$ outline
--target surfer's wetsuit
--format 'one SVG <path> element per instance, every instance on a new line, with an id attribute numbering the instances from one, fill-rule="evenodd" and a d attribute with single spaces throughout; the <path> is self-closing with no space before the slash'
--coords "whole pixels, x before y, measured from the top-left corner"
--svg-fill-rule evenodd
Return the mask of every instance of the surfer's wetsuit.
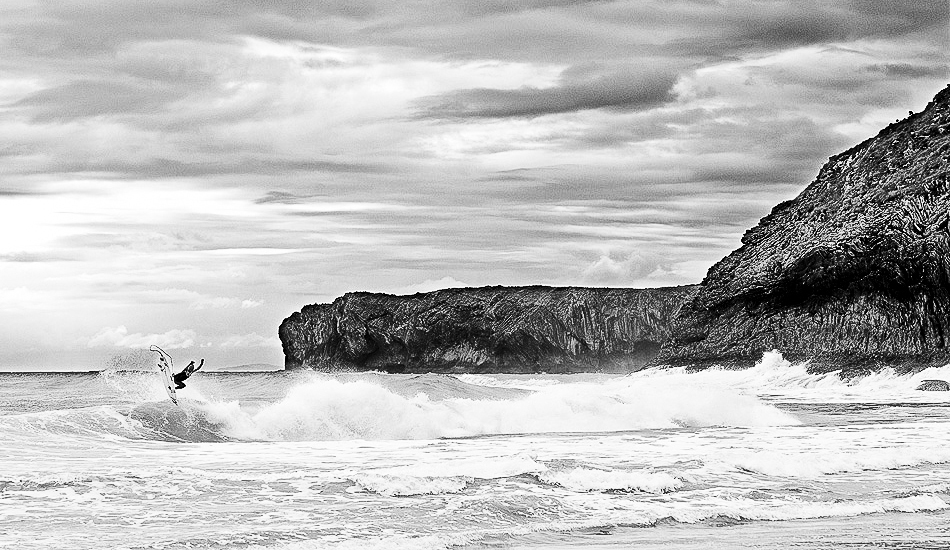
<path id="1" fill-rule="evenodd" d="M 204 359 L 201 359 L 200 363 L 196 368 L 194 361 L 190 362 L 187 367 L 180 372 L 174 375 L 172 378 L 176 385 L 174 389 L 181 389 L 185 388 L 184 381 L 203 366 Z"/>

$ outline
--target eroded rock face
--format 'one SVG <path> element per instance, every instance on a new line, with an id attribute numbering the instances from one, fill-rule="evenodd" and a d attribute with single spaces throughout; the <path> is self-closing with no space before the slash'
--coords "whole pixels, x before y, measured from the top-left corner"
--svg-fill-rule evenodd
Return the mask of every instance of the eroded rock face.
<path id="1" fill-rule="evenodd" d="M 285 368 L 349 369 L 394 372 L 488 372 L 505 373 L 619 371 L 634 371 L 653 358 L 669 336 L 669 325 L 675 311 L 693 293 L 694 286 L 653 289 L 611 289 L 527 287 L 497 287 L 450 289 L 409 296 L 368 293 L 349 293 L 329 304 L 309 305 L 283 321 L 279 331 L 285 355 Z"/>
<path id="2" fill-rule="evenodd" d="M 947 340 L 950 336 L 950 234 L 949 224 L 950 86 L 939 93 L 926 109 L 884 129 L 876 136 L 828 160 L 815 179 L 796 199 L 779 204 L 742 238 L 742 246 L 711 268 L 694 297 L 683 306 L 674 323 L 673 336 L 655 361 L 660 364 L 717 363 L 739 366 L 752 365 L 766 350 L 777 349 L 791 360 L 810 359 L 817 370 L 854 366 L 864 368 L 886 365 L 913 369 L 950 362 Z"/>

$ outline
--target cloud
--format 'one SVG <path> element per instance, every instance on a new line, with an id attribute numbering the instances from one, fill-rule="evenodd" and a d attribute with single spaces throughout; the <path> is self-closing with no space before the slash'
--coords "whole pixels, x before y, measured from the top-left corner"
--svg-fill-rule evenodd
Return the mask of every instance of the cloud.
<path id="1" fill-rule="evenodd" d="M 223 297 L 202 296 L 188 305 L 189 309 L 199 310 L 206 309 L 215 309 L 237 307 L 242 304 L 242 300 L 237 298 Z"/>
<path id="2" fill-rule="evenodd" d="M 865 70 L 875 73 L 880 73 L 892 78 L 905 78 L 909 79 L 926 78 L 946 78 L 950 73 L 950 69 L 945 64 L 941 65 L 929 65 L 906 63 L 886 63 L 884 64 L 872 64 L 865 66 Z"/>
<path id="3" fill-rule="evenodd" d="M 535 117 L 549 114 L 566 113 L 591 109 L 640 110 L 656 107 L 672 99 L 672 89 L 677 77 L 669 73 L 659 73 L 649 74 L 639 70 L 614 70 L 606 73 L 588 68 L 566 71 L 564 80 L 560 85 L 548 88 L 490 89 L 485 88 L 461 90 L 420 100 L 419 118 L 445 119 Z"/>
<path id="4" fill-rule="evenodd" d="M 279 159 L 267 158 L 257 159 L 247 157 L 230 161 L 211 160 L 183 161 L 164 158 L 147 158 L 138 162 L 116 159 L 107 160 L 101 159 L 66 159 L 50 162 L 35 171 L 45 172 L 94 174 L 100 177 L 148 179 L 173 178 L 184 178 L 223 175 L 279 175 L 297 172 L 308 173 L 324 172 L 329 173 L 351 173 L 362 174 L 385 173 L 391 170 L 380 163 L 335 161 L 311 159 Z M 23 171 L 29 173 L 34 171 Z"/>
<path id="5" fill-rule="evenodd" d="M 35 308 L 46 310 L 51 300 L 42 293 L 23 286 L 19 286 L 14 288 L 0 288 L 0 310 L 9 311 L 29 311 Z"/>
<path id="6" fill-rule="evenodd" d="M 843 3 L 802 2 L 798 3 L 770 2 L 731 2 L 719 5 L 711 10 L 694 9 L 685 21 L 695 32 L 672 42 L 671 49 L 678 47 L 683 54 L 722 60 L 752 54 L 759 54 L 812 45 L 825 45 L 871 38 L 876 39 L 933 33 L 933 39 L 945 35 L 946 21 L 950 16 L 948 4 L 942 0 L 927 0 L 909 3 L 898 0 L 857 0 Z"/>
<path id="7" fill-rule="evenodd" d="M 266 204 L 270 203 L 287 204 L 297 204 L 309 202 L 313 201 L 313 197 L 307 196 L 302 196 L 286 191 L 268 191 L 264 196 L 256 201 L 257 204 Z"/>
<path id="8" fill-rule="evenodd" d="M 31 191 L 14 189 L 6 189 L 0 188 L 0 199 L 8 199 L 12 198 L 29 197 L 35 196 L 39 194 Z"/>
<path id="9" fill-rule="evenodd" d="M 127 328 L 123 325 L 115 327 L 105 327 L 90 338 L 86 339 L 86 346 L 90 348 L 99 347 L 116 347 L 121 348 L 144 349 L 154 344 L 169 349 L 186 349 L 194 346 L 196 342 L 196 331 L 189 329 L 174 329 L 161 334 L 149 334 L 137 333 L 129 334 Z"/>
<path id="10" fill-rule="evenodd" d="M 873 135 L 886 124 L 924 106 L 946 82 L 946 0 L 815 2 L 487 0 L 392 2 L 155 0 L 145 4 L 99 0 L 39 3 L 9 0 L 0 19 L 0 136 L 0 266 L 0 308 L 15 314 L 2 337 L 22 348 L 75 342 L 92 327 L 107 327 L 84 352 L 95 355 L 119 342 L 143 346 L 150 339 L 205 346 L 210 354 L 272 363 L 279 346 L 267 337 L 283 317 L 304 303 L 367 288 L 401 293 L 490 284 L 649 285 L 694 282 L 776 203 L 792 197 L 810 181 L 827 157 Z M 130 334 L 124 327 L 196 327 L 194 333 Z"/>
<path id="11" fill-rule="evenodd" d="M 636 253 L 631 252 L 625 257 L 620 258 L 603 255 L 585 268 L 582 275 L 585 282 L 591 284 L 602 285 L 606 284 L 623 285 L 630 284 L 633 280 L 643 277 L 656 270 L 659 266 L 656 257 L 647 259 Z"/>
<path id="12" fill-rule="evenodd" d="M 419 283 L 396 288 L 387 292 L 397 295 L 411 295 L 411 294 L 432 292 L 438 290 L 452 288 L 462 288 L 472 286 L 463 282 L 457 280 L 450 276 L 445 276 L 437 280 L 427 279 Z"/>
<path id="13" fill-rule="evenodd" d="M 279 348 L 282 344 L 277 336 L 269 337 L 264 337 L 256 333 L 251 333 L 244 335 L 236 335 L 228 337 L 219 345 L 223 348 Z"/>
<path id="14" fill-rule="evenodd" d="M 247 309 L 259 307 L 265 303 L 261 300 L 243 299 L 235 297 L 216 296 L 179 288 L 166 288 L 161 290 L 145 289 L 136 291 L 135 296 L 143 303 L 155 304 L 186 305 L 189 310 L 201 310 L 234 308 Z"/>
<path id="15" fill-rule="evenodd" d="M 69 261 L 76 261 L 77 257 L 72 257 L 64 251 L 53 253 L 31 252 L 22 251 L 24 252 L 17 252 L 4 254 L 0 254 L 0 262 L 35 263 Z"/>
<path id="16" fill-rule="evenodd" d="M 14 107 L 28 107 L 33 113 L 33 120 L 37 122 L 64 121 L 71 119 L 109 115 L 153 112 L 182 97 L 185 93 L 149 86 L 119 82 L 81 80 L 37 92 L 15 103 Z"/>
<path id="17" fill-rule="evenodd" d="M 937 30 L 946 40 L 946 22 L 950 14 L 950 4 L 942 0 L 923 0 L 912 2 L 905 2 L 901 0 L 851 0 L 848 4 L 851 14 L 858 17 L 851 20 L 854 27 L 863 31 L 862 36 L 911 34 L 925 30 Z"/>

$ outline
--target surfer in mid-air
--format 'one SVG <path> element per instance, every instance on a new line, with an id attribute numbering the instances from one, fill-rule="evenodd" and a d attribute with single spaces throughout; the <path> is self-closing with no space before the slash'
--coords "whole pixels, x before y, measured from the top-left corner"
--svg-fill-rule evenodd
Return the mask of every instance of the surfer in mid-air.
<path id="1" fill-rule="evenodd" d="M 201 359 L 200 365 L 196 366 L 192 360 L 185 369 L 178 373 L 173 375 L 174 370 L 173 361 L 169 355 L 157 345 L 151 345 L 148 350 L 159 353 L 158 367 L 161 373 L 163 384 L 168 396 L 175 405 L 179 405 L 175 390 L 185 388 L 184 381 L 203 366 L 204 359 Z"/>
<path id="2" fill-rule="evenodd" d="M 181 389 L 185 388 L 184 381 L 203 366 L 204 360 L 202 357 L 199 365 L 195 367 L 195 362 L 191 361 L 182 371 L 174 375 L 172 379 L 176 385 L 174 389 Z"/>

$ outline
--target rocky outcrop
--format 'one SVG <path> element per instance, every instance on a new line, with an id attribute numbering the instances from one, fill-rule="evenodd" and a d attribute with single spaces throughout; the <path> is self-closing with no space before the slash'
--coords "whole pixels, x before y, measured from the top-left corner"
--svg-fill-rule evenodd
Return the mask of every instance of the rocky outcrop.
<path id="1" fill-rule="evenodd" d="M 694 297 L 685 304 L 675 319 L 672 340 L 665 345 L 655 362 L 659 364 L 717 363 L 736 366 L 751 365 L 767 350 L 779 349 L 788 360 L 810 359 L 814 370 L 869 368 L 885 365 L 914 370 L 950 362 L 950 229 L 947 222 L 950 211 L 950 86 L 939 93 L 925 110 L 888 126 L 876 136 L 828 160 L 815 179 L 796 199 L 779 204 L 742 238 L 742 246 L 711 268 Z"/>
<path id="2" fill-rule="evenodd" d="M 696 287 L 676 287 L 653 289 L 554 288 L 536 287 L 495 287 L 450 289 L 408 296 L 367 293 L 349 293 L 329 304 L 309 305 L 285 319 L 278 330 L 285 353 L 285 368 L 349 369 L 394 372 L 478 372 L 511 373 L 605 371 L 634 371 L 652 359 L 669 336 L 670 319 Z"/>
<path id="3" fill-rule="evenodd" d="M 916 390 L 925 391 L 950 391 L 950 383 L 944 380 L 923 380 Z"/>

